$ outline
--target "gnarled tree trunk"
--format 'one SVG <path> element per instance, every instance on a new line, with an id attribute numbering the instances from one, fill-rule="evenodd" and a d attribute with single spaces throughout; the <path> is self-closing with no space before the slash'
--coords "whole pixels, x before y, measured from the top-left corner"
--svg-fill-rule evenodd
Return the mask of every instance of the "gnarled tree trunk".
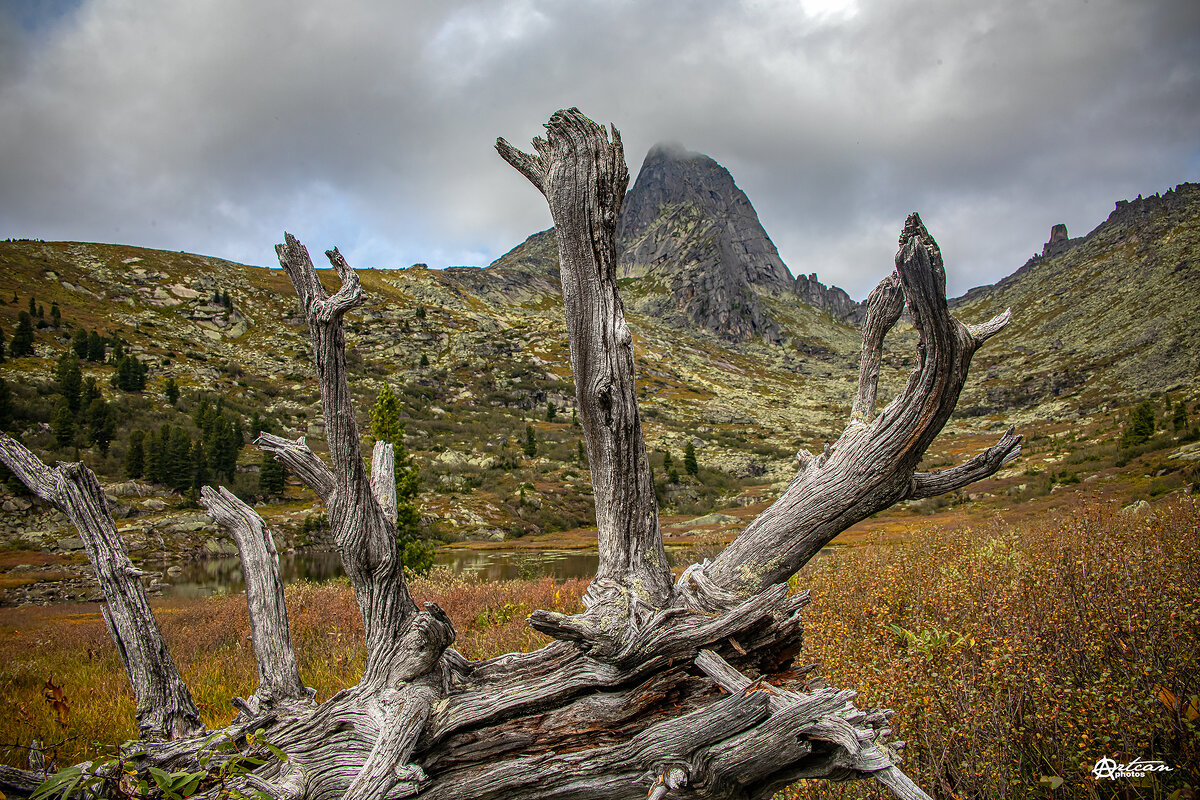
<path id="1" fill-rule="evenodd" d="M 632 340 L 616 285 L 614 233 L 628 178 L 619 138 L 572 109 L 554 114 L 530 156 L 499 140 L 498 151 L 545 195 L 556 225 L 571 359 L 595 492 L 600 564 L 579 616 L 535 611 L 530 624 L 558 640 L 538 651 L 471 662 L 452 649 L 453 625 L 434 604 L 419 612 L 405 583 L 393 533 L 395 503 L 390 448 L 376 448 L 371 479 L 364 466 L 346 375 L 341 319 L 365 298 L 356 276 L 335 249 L 327 253 L 343 285 L 327 295 L 304 248 L 289 234 L 277 249 L 309 322 L 332 462 L 329 467 L 303 444 L 263 434 L 256 443 L 292 468 L 326 503 L 337 545 L 364 618 L 369 659 L 361 682 L 313 709 L 295 672 L 269 536 L 256 514 L 225 493 L 204 492 L 209 513 L 236 532 L 248 574 L 248 596 L 264 682 L 227 737 L 260 727 L 290 758 L 272 760 L 244 779 L 246 785 L 279 799 L 394 798 L 417 794 L 431 798 L 760 798 L 799 778 L 876 778 L 900 798 L 926 797 L 896 766 L 898 745 L 887 743 L 889 711 L 854 707 L 854 691 L 771 683 L 780 674 L 796 675 L 808 592 L 788 594 L 786 581 L 841 530 L 900 500 L 947 492 L 991 474 L 1019 453 L 1020 438 L 1008 432 L 991 448 L 963 465 L 937 473 L 916 473 L 918 462 L 955 407 L 974 350 L 1008 321 L 1007 313 L 978 328 L 962 325 L 947 312 L 941 254 L 915 213 L 904 225 L 895 269 L 869 298 L 859 388 L 846 432 L 819 457 L 800 452 L 800 471 L 782 496 L 713 561 L 691 566 L 675 581 L 667 566 L 636 401 Z M 875 400 L 882 340 L 907 303 L 920 336 L 919 362 L 902 394 L 876 417 Z M 83 494 L 57 492 L 24 449 L 8 439 L 0 455 L 24 481 L 68 510 L 81 528 L 103 528 L 103 507 Z M 195 738 L 195 721 L 144 728 L 177 741 L 146 748 L 136 765 L 187 766 L 213 741 Z M 95 480 L 81 466 L 62 466 L 58 471 Z M 107 556 L 89 551 L 100 575 Z"/>

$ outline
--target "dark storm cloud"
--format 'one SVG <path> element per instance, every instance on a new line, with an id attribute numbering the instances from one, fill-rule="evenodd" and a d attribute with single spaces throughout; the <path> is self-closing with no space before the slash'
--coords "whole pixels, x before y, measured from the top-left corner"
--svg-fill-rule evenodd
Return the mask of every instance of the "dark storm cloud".
<path id="1" fill-rule="evenodd" d="M 226 0 L 181 4 L 92 0 L 35 25 L 0 16 L 0 235 L 103 240 L 195 251 L 266 265 L 285 227 L 320 251 L 337 243 L 356 265 L 486 263 L 550 221 L 542 199 L 490 149 L 496 135 L 525 143 L 556 108 L 571 105 L 622 130 L 633 173 L 654 141 L 673 138 L 726 164 L 751 199 L 793 273 L 813 272 L 861 297 L 887 271 L 905 213 L 919 209 L 946 252 L 952 293 L 1015 270 L 1061 221 L 1077 236 L 1103 220 L 1114 201 L 1196 179 L 1200 158 L 1200 14 L 1191 2 L 806 2 L 613 3 L 609 2 L 338 3 Z"/>

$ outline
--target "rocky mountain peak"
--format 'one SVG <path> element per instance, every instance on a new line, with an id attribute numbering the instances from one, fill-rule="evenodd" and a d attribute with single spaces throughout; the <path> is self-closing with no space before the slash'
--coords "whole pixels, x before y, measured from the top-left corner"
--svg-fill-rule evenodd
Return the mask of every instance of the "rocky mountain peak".
<path id="1" fill-rule="evenodd" d="M 711 255 L 718 260 L 707 266 L 727 272 L 738 282 L 765 291 L 786 291 L 791 288 L 792 278 L 773 243 L 763 228 L 750 201 L 725 168 L 708 156 L 688 150 L 679 142 L 660 142 L 649 150 L 633 187 L 626 197 L 617 232 L 618 247 L 622 252 L 620 268 L 624 276 L 637 276 L 677 266 L 687 247 L 673 235 L 665 243 L 661 227 L 665 217 L 676 219 L 702 217 L 711 220 L 718 245 Z"/>

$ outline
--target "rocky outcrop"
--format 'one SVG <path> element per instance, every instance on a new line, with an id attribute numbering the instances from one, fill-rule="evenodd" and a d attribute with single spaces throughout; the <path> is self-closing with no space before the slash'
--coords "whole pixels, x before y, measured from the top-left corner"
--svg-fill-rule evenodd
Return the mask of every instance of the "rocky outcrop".
<path id="1" fill-rule="evenodd" d="M 1044 245 L 1041 253 L 1042 257 L 1054 257 L 1066 252 L 1069 248 L 1082 241 L 1082 237 L 1074 240 L 1068 236 L 1066 224 L 1060 223 L 1052 226 L 1050 238 Z"/>
<path id="2" fill-rule="evenodd" d="M 1009 307 L 1019 324 L 999 340 L 1012 356 L 981 361 L 991 368 L 981 389 L 969 388 L 959 407 L 961 414 L 974 407 L 991 414 L 996 409 L 1033 407 L 1074 395 L 1089 409 L 1191 383 L 1200 371 L 1200 331 L 1195 324 L 1198 304 L 1195 288 L 1200 280 L 1200 184 L 1183 184 L 1162 194 L 1118 202 L 1108 218 L 1085 236 L 1070 239 L 1064 226 L 1054 225 L 1049 243 L 1018 270 L 992 286 L 978 287 L 950 304 L 965 322 L 979 322 Z"/>
<path id="3" fill-rule="evenodd" d="M 795 279 L 795 292 L 801 301 L 811 306 L 828 311 L 834 319 L 851 324 L 859 325 L 865 317 L 865 307 L 852 299 L 844 290 L 835 286 L 827 287 L 819 281 L 816 272 L 806 276 L 802 274 Z"/>
<path id="4" fill-rule="evenodd" d="M 650 250 L 657 258 L 653 261 L 645 260 L 646 249 L 637 247 L 648 233 L 662 228 L 659 219 L 681 207 L 690 207 L 694 215 L 711 220 L 712 224 L 703 232 L 715 237 L 718 248 L 711 254 L 722 259 L 714 265 L 758 290 L 785 292 L 791 288 L 792 278 L 744 192 L 738 188 L 729 172 L 710 157 L 687 150 L 677 143 L 659 143 L 648 152 L 633 188 L 627 195 L 618 226 L 618 249 L 622 251 L 619 267 L 623 276 L 644 275 L 670 266 L 671 250 L 656 246 Z M 691 233 L 685 228 L 680 234 Z"/>
<path id="5" fill-rule="evenodd" d="M 451 267 L 441 270 L 443 274 L 468 291 L 506 302 L 524 302 L 537 299 L 543 296 L 561 294 L 557 245 L 554 228 L 550 228 L 532 235 L 485 268 L 471 267 Z"/>
<path id="6" fill-rule="evenodd" d="M 735 342 L 756 337 L 777 343 L 783 337 L 758 295 L 791 293 L 794 282 L 744 192 L 738 188 L 729 172 L 710 157 L 689 151 L 676 143 L 659 143 L 648 152 L 635 183 L 625 200 L 617 230 L 620 276 L 644 278 L 650 289 L 634 302 L 640 310 L 670 320 L 702 327 Z"/>

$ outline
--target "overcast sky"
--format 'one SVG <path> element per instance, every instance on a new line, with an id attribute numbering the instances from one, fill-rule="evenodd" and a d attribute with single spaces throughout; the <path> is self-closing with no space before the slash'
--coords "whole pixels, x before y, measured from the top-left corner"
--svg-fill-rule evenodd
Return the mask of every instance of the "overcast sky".
<path id="1" fill-rule="evenodd" d="M 716 158 L 745 190 L 793 274 L 813 272 L 861 299 L 889 269 L 905 214 L 918 209 L 945 252 L 951 294 L 1002 278 L 1040 247 L 1058 221 L 1080 236 L 1105 219 L 1116 201 L 1200 179 L 1200 4 L 1192 0 L 799 0 L 678 0 L 674 2 L 303 0 L 0 0 L 0 236 L 124 243 L 207 254 L 258 265 L 275 265 L 273 246 L 288 229 L 317 252 L 337 244 L 353 266 L 484 265 L 551 221 L 542 197 L 492 150 L 497 135 L 524 146 L 556 109 L 572 105 L 622 131 L 632 177 L 651 144 L 668 138 Z"/>

